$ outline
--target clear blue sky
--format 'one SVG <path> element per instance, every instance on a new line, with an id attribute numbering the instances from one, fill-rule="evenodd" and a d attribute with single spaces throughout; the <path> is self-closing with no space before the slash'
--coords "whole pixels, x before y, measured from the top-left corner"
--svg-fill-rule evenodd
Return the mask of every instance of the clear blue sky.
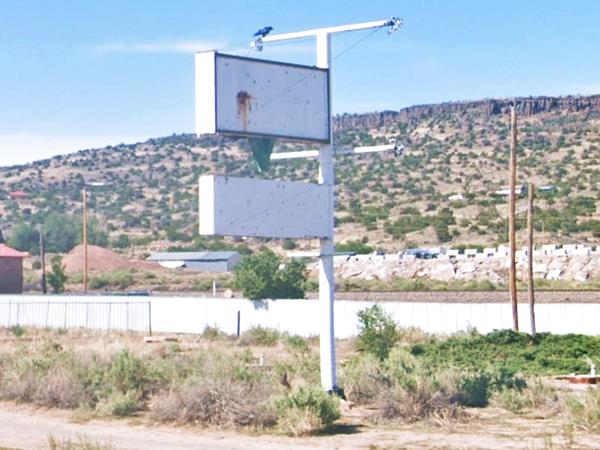
<path id="1" fill-rule="evenodd" d="M 405 27 L 393 36 L 382 30 L 335 60 L 333 103 L 335 113 L 398 109 L 407 105 L 455 100 L 528 95 L 600 94 L 600 59 L 597 52 L 600 41 L 600 2 L 595 0 L 437 0 L 301 1 L 111 0 L 0 0 L 0 166 L 24 162 L 81 149 L 194 131 L 193 82 L 193 51 L 231 47 L 247 42 L 256 29 L 268 24 L 280 32 L 382 19 L 397 15 L 405 19 Z M 277 45 L 263 55 L 270 58 L 312 64 L 315 60 L 310 40 L 287 46 Z M 346 49 L 369 32 L 357 32 L 333 38 L 333 56 Z M 248 55 L 246 48 L 234 50 L 239 54 Z"/>

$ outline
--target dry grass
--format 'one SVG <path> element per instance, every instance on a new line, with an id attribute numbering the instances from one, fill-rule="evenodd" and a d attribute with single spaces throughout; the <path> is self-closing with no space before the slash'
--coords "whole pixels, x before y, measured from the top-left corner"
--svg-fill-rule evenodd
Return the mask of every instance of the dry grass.
<path id="1" fill-rule="evenodd" d="M 325 399 L 306 393 L 318 385 L 318 341 L 280 336 L 273 343 L 270 333 L 259 333 L 261 346 L 248 346 L 231 337 L 212 331 L 205 336 L 180 336 L 178 343 L 144 344 L 141 334 L 88 332 L 81 330 L 62 332 L 28 329 L 19 339 L 8 330 L 0 328 L 0 395 L 2 399 L 54 408 L 70 409 L 78 422 L 102 415 L 121 417 L 136 414 L 137 420 L 182 425 L 277 432 L 297 436 L 319 433 L 335 420 L 336 405 L 327 410 Z M 381 361 L 368 355 L 355 353 L 352 340 L 339 342 L 340 382 L 348 399 L 360 406 L 362 423 L 409 424 L 418 423 L 446 427 L 467 421 L 477 424 L 477 416 L 466 405 L 484 405 L 490 396 L 494 404 L 525 418 L 559 421 L 575 433 L 600 433 L 600 396 L 591 391 L 578 398 L 565 400 L 565 394 L 541 382 L 532 379 L 526 388 L 516 389 L 510 386 L 492 392 L 488 380 L 480 374 L 457 369 L 432 372 L 403 347 L 394 348 L 387 360 Z M 279 382 L 284 372 L 293 387 L 286 391 Z M 267 354 L 267 366 L 257 365 L 258 356 Z M 104 447 L 76 447 L 77 443 L 64 443 L 63 448 L 108 448 Z M 410 341 L 418 340 L 418 333 L 410 333 Z M 323 420 L 328 415 L 335 419 Z"/>
<path id="2" fill-rule="evenodd" d="M 277 418 L 271 409 L 268 400 L 274 388 L 265 383 L 257 384 L 251 384 L 229 380 L 214 380 L 210 382 L 202 382 L 159 395 L 153 399 L 149 417 L 157 421 L 164 422 L 174 422 L 180 424 L 195 424 L 240 427 L 267 428 L 275 424 Z"/>
<path id="3" fill-rule="evenodd" d="M 526 386 L 521 389 L 503 389 L 493 395 L 493 403 L 498 406 L 514 413 L 519 413 L 528 412 L 540 417 L 548 417 L 559 413 L 563 406 L 563 399 L 559 391 L 554 387 L 545 381 L 538 379 L 532 379 L 528 381 Z"/>
<path id="4" fill-rule="evenodd" d="M 453 395 L 444 390 L 427 383 L 421 383 L 414 389 L 399 387 L 382 392 L 378 410 L 372 416 L 373 421 L 398 421 L 402 423 L 412 423 L 427 420 L 435 424 L 445 424 L 465 417 L 466 413 L 461 404 L 456 401 Z"/>
<path id="5" fill-rule="evenodd" d="M 590 387 L 581 395 L 571 395 L 566 398 L 564 404 L 564 416 L 569 426 L 578 431 L 582 431 L 596 434 L 600 434 L 600 389 Z"/>
<path id="6" fill-rule="evenodd" d="M 320 430 L 323 426 L 322 421 L 317 413 L 310 409 L 290 409 L 280 418 L 279 423 L 280 430 L 285 434 L 296 437 L 314 434 L 315 430 Z"/>
<path id="7" fill-rule="evenodd" d="M 88 402 L 86 396 L 85 389 L 81 382 L 74 375 L 63 368 L 51 369 L 42 379 L 36 391 L 35 402 L 46 407 L 54 407 L 67 409 L 71 409 Z"/>
<path id="8" fill-rule="evenodd" d="M 109 443 L 105 443 L 103 444 L 85 437 L 81 437 L 75 442 L 69 439 L 65 440 L 61 440 L 57 439 L 52 436 L 48 436 L 48 449 L 51 450 L 112 450 L 115 448 Z"/>

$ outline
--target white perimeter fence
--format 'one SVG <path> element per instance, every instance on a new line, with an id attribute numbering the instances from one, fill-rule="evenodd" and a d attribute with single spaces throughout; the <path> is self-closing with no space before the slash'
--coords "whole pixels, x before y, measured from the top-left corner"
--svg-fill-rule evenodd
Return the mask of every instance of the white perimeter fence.
<path id="1" fill-rule="evenodd" d="M 178 333 L 201 333 L 206 326 L 214 326 L 230 334 L 244 331 L 254 326 L 272 327 L 292 334 L 305 336 L 318 335 L 320 328 L 318 300 L 279 300 L 257 301 L 238 299 L 176 297 L 76 296 L 0 296 L 0 326 L 10 327 L 15 325 L 60 328 L 87 328 L 91 329 Z M 435 303 L 386 301 L 380 303 L 402 327 L 415 327 L 427 332 L 447 334 L 472 329 L 485 333 L 497 329 L 509 328 L 513 325 L 510 303 Z M 536 323 L 538 332 L 573 333 L 600 335 L 600 304 L 536 304 Z M 345 338 L 357 334 L 357 312 L 376 303 L 372 301 L 357 301 L 335 300 L 335 328 L 337 337 Z M 519 304 L 520 329 L 526 332 L 530 331 L 528 304 Z"/>
<path id="2" fill-rule="evenodd" d="M 30 297 L 22 296 L 0 296 L 0 326 L 10 327 L 16 325 L 24 325 L 48 328 L 82 328 L 133 331 L 146 331 L 151 333 L 151 303 L 147 301 L 132 301 L 131 298 L 127 299 L 98 298 L 88 299 L 78 297 L 34 296 Z"/>

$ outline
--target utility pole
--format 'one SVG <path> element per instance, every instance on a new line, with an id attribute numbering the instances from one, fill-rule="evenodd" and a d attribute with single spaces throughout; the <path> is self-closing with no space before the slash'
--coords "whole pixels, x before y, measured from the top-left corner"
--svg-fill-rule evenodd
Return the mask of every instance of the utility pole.
<path id="1" fill-rule="evenodd" d="M 515 193 L 516 187 L 517 145 L 517 126 L 516 105 L 511 106 L 511 137 L 510 160 L 510 184 L 509 188 L 510 192 L 509 199 L 509 235 L 510 257 L 510 271 L 509 280 L 510 298 L 512 307 L 513 323 L 513 330 L 519 331 L 518 318 L 518 307 L 516 281 L 516 197 Z"/>
<path id="2" fill-rule="evenodd" d="M 43 294 L 47 294 L 46 270 L 45 259 L 45 249 L 44 234 L 43 225 L 40 224 L 39 233 L 39 242 L 41 262 L 41 268 L 42 272 L 41 279 L 41 286 Z"/>
<path id="3" fill-rule="evenodd" d="M 534 213 L 533 207 L 534 199 L 534 191 L 535 187 L 533 183 L 529 183 L 528 190 L 528 291 L 530 315 L 531 331 L 532 336 L 536 335 L 535 315 L 534 306 L 535 302 L 534 295 L 533 262 L 533 247 L 534 229 L 533 231 Z"/>
<path id="4" fill-rule="evenodd" d="M 87 222 L 88 218 L 87 205 L 87 187 L 84 185 L 82 193 L 83 207 L 83 238 L 84 256 L 83 279 L 83 286 L 84 294 L 87 293 L 88 285 L 88 229 Z"/>

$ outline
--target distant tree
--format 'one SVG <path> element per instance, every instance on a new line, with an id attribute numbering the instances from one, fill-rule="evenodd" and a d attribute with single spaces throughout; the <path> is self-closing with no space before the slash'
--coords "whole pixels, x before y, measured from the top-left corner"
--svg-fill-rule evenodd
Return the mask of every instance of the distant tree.
<path id="1" fill-rule="evenodd" d="M 113 240 L 112 247 L 121 249 L 128 248 L 130 245 L 130 240 L 127 234 L 120 234 L 114 242 Z"/>
<path id="2" fill-rule="evenodd" d="M 88 233 L 88 244 L 103 247 L 108 247 L 108 233 L 102 229 L 100 222 L 95 216 L 90 216 L 88 219 L 87 229 Z M 81 216 L 73 219 L 76 236 L 76 243 L 83 244 L 83 225 Z"/>
<path id="3" fill-rule="evenodd" d="M 47 274 L 47 280 L 52 288 L 54 294 L 64 292 L 65 286 L 67 279 L 65 272 L 65 268 L 62 262 L 62 258 L 58 255 L 52 258 L 51 267 L 52 271 Z"/>
<path id="4" fill-rule="evenodd" d="M 95 217 L 91 217 L 88 221 L 88 242 L 92 245 L 96 245 L 102 247 L 108 247 L 109 241 L 107 232 L 102 228 L 99 220 Z"/>
<path id="5" fill-rule="evenodd" d="M 6 241 L 4 237 L 1 228 L 0 230 L 0 244 L 6 243 Z"/>
<path id="6" fill-rule="evenodd" d="M 20 222 L 13 230 L 8 242 L 10 246 L 22 251 L 26 251 L 32 254 L 39 254 L 39 236 L 38 232 L 33 225 L 24 222 Z"/>
<path id="7" fill-rule="evenodd" d="M 168 241 L 174 242 L 178 241 L 185 242 L 192 242 L 192 236 L 186 233 L 181 230 L 182 227 L 178 226 L 174 224 L 169 226 L 166 230 L 166 236 Z"/>
<path id="8" fill-rule="evenodd" d="M 245 256 L 242 261 L 234 270 L 234 287 L 242 291 L 243 295 L 251 299 L 282 298 L 304 298 L 307 275 L 306 263 L 299 259 L 286 260 L 285 265 L 283 259 L 268 249 L 263 249 L 259 254 Z"/>
<path id="9" fill-rule="evenodd" d="M 64 214 L 54 213 L 50 213 L 44 221 L 44 228 L 46 240 L 46 247 L 48 252 L 61 253 L 67 253 L 77 244 L 77 233 L 75 221 L 72 216 Z"/>

